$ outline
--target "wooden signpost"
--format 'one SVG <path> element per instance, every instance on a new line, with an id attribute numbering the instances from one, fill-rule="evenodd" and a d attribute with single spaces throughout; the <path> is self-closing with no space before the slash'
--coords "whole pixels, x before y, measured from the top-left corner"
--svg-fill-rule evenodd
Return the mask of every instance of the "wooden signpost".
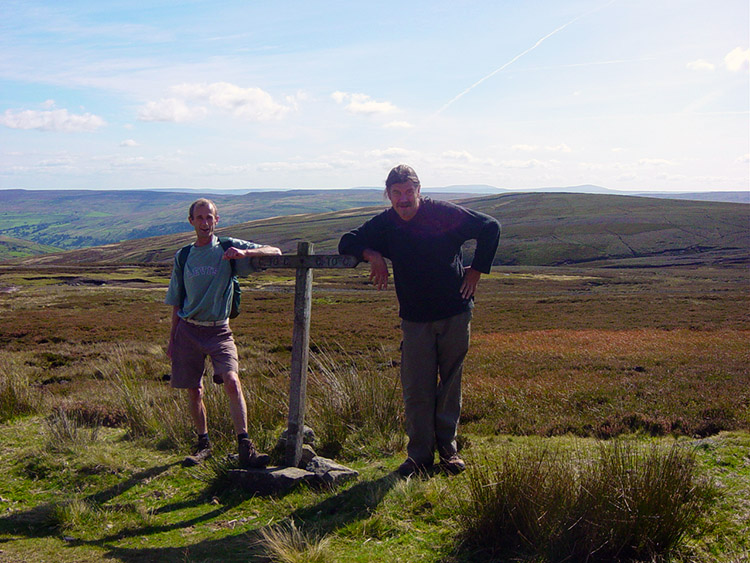
<path id="1" fill-rule="evenodd" d="M 265 256 L 252 258 L 253 266 L 260 268 L 296 268 L 296 274 L 290 386 L 288 424 L 285 457 L 285 464 L 289 467 L 297 467 L 301 458 L 302 450 L 306 395 L 308 361 L 309 357 L 309 333 L 311 310 L 312 270 L 316 268 L 354 268 L 357 264 L 357 259 L 351 256 L 339 255 L 314 255 L 313 244 L 308 242 L 299 242 L 297 255 Z"/>

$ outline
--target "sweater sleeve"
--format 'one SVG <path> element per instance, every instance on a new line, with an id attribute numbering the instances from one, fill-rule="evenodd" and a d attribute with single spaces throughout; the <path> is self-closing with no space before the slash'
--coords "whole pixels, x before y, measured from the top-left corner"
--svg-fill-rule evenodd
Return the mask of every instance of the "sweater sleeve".
<path id="1" fill-rule="evenodd" d="M 240 277 L 246 277 L 258 270 L 253 266 L 251 258 L 241 258 L 235 260 L 236 270 L 236 275 Z M 229 237 L 232 246 L 241 249 L 252 249 L 260 247 L 260 244 L 240 239 Z"/>
<path id="2" fill-rule="evenodd" d="M 483 273 L 489 273 L 498 247 L 501 228 L 500 224 L 497 220 L 490 216 L 470 209 L 465 209 L 469 216 L 466 223 L 469 228 L 467 239 L 475 239 L 477 243 L 471 267 Z"/>
<path id="3" fill-rule="evenodd" d="M 384 214 L 380 214 L 367 221 L 359 227 L 343 235 L 339 243 L 338 248 L 339 254 L 354 256 L 360 261 L 363 261 L 363 254 L 364 250 L 369 249 L 376 250 L 385 256 L 388 255 L 384 237 L 383 222 Z"/>

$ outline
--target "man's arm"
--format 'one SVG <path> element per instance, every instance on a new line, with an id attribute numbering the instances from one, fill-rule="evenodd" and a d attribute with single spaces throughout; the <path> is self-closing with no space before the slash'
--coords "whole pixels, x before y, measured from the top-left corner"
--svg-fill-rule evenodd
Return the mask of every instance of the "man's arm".
<path id="1" fill-rule="evenodd" d="M 362 253 L 363 259 L 370 264 L 370 280 L 372 281 L 376 288 L 380 290 L 387 289 L 389 274 L 388 266 L 380 252 L 367 248 Z"/>
<path id="2" fill-rule="evenodd" d="M 476 232 L 472 238 L 476 239 L 477 243 L 471 268 L 477 270 L 481 273 L 489 273 L 498 247 L 501 228 L 500 223 L 492 217 L 478 212 L 472 211 L 474 218 Z"/>
<path id="3" fill-rule="evenodd" d="M 353 256 L 370 264 L 370 279 L 378 289 L 387 289 L 389 274 L 388 267 L 383 255 L 387 247 L 385 239 L 386 222 L 385 218 L 387 211 L 367 221 L 359 227 L 342 236 L 339 243 L 338 248 L 340 254 Z"/>
<path id="4" fill-rule="evenodd" d="M 280 255 L 282 254 L 280 249 L 276 247 L 265 245 L 264 245 L 253 248 L 242 249 L 231 246 L 226 250 L 223 256 L 224 260 L 247 258 L 259 256 L 276 255 Z"/>
<path id="5" fill-rule="evenodd" d="M 477 286 L 482 274 L 480 271 L 471 267 L 465 269 L 464 276 L 460 292 L 463 299 L 470 299 L 475 293 Z"/>
<path id="6" fill-rule="evenodd" d="M 467 215 L 467 222 L 470 226 L 467 238 L 474 238 L 477 242 L 472 265 L 465 270 L 460 292 L 464 299 L 470 299 L 475 293 L 482 273 L 489 273 L 498 246 L 501 227 L 499 222 L 491 216 L 475 211 L 462 208 Z"/>

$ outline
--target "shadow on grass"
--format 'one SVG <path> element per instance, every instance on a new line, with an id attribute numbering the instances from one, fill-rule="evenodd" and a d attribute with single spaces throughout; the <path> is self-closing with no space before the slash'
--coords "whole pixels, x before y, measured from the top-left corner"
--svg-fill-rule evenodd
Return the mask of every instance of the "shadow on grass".
<path id="1" fill-rule="evenodd" d="M 51 518 L 52 512 L 57 503 L 45 503 L 25 511 L 15 512 L 0 518 L 0 533 L 20 535 L 30 538 L 37 538 L 56 535 L 57 531 Z M 85 497 L 84 501 L 98 505 L 109 501 L 135 486 L 148 481 L 163 473 L 176 464 L 172 463 L 155 467 L 136 473 L 126 480 L 104 490 Z M 10 541 L 6 539 L 0 542 Z"/>
<path id="2" fill-rule="evenodd" d="M 203 540 L 189 546 L 140 548 L 113 547 L 110 543 L 130 537 L 146 536 L 188 527 L 214 518 L 248 499 L 238 491 L 230 495 L 220 508 L 192 519 L 165 526 L 157 526 L 135 529 L 93 542 L 85 542 L 106 549 L 106 556 L 126 562 L 152 561 L 156 562 L 217 561 L 268 562 L 267 554 L 260 543 L 264 530 L 274 526 L 273 524 L 216 540 L 211 539 Z M 361 482 L 314 505 L 300 509 L 290 514 L 289 518 L 305 524 L 305 528 L 313 529 L 320 536 L 326 535 L 352 522 L 369 517 L 388 492 L 399 480 L 398 476 L 392 473 L 372 481 Z M 170 511 L 172 507 L 163 507 L 160 512 Z M 196 499 L 195 506 L 202 503 L 201 499 Z"/>
<path id="3" fill-rule="evenodd" d="M 299 509 L 291 514 L 290 518 L 296 521 L 304 523 L 322 535 L 326 535 L 353 522 L 370 517 L 386 495 L 401 478 L 394 472 L 372 481 L 361 482 L 313 506 Z"/>
<path id="4" fill-rule="evenodd" d="M 66 547 L 87 547 L 101 550 L 102 556 L 130 562 L 241 561 L 268 561 L 265 551 L 259 542 L 263 531 L 274 524 L 216 539 L 205 539 L 189 546 L 169 547 L 120 547 L 113 544 L 138 538 L 148 541 L 149 537 L 177 530 L 188 530 L 194 526 L 210 522 L 245 501 L 251 496 L 239 490 L 231 490 L 222 495 L 222 503 L 213 510 L 170 524 L 133 527 L 93 540 L 67 539 Z M 326 535 L 352 522 L 369 517 L 399 479 L 394 472 L 374 480 L 358 483 L 314 505 L 300 509 L 290 514 L 289 518 L 302 523 L 317 534 Z M 0 545 L 20 538 L 61 538 L 60 532 L 53 522 L 52 513 L 55 503 L 46 503 L 26 511 L 11 514 L 0 519 L 0 534 L 11 536 L 0 540 Z M 107 503 L 129 489 L 154 478 L 176 464 L 168 464 L 141 471 L 123 482 L 84 498 L 93 505 Z M 205 506 L 215 488 L 211 485 L 191 500 L 161 507 L 155 513 L 175 512 Z M 226 530 L 219 530 L 216 534 L 226 534 Z"/>

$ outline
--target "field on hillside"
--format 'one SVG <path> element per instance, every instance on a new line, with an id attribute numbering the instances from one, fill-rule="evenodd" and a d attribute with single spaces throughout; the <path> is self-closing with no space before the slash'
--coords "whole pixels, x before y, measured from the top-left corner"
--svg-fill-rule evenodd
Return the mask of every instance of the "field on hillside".
<path id="1" fill-rule="evenodd" d="M 170 369 L 165 353 L 170 309 L 162 304 L 169 273 L 167 266 L 89 268 L 0 266 L 0 369 L 6 382 L 0 404 L 8 400 L 9 379 L 16 381 L 13 400 L 25 393 L 26 409 L 1 420 L 0 469 L 6 477 L 0 487 L 0 562 L 26 560 L 34 553 L 37 561 L 209 561 L 219 549 L 232 561 L 268 561 L 260 536 L 260 531 L 291 517 L 328 539 L 327 561 L 475 561 L 452 534 L 451 517 L 439 501 L 464 482 L 465 475 L 398 487 L 386 477 L 403 459 L 398 370 L 400 332 L 394 291 L 371 290 L 365 265 L 351 271 L 315 271 L 311 332 L 312 349 L 308 421 L 318 435 L 317 451 L 360 470 L 360 481 L 339 492 L 300 492 L 274 499 L 249 498 L 237 492 L 217 492 L 209 470 L 190 471 L 177 465 L 192 439 L 187 418 L 135 428 L 129 421 L 134 388 L 162 408 L 181 403 L 164 380 Z M 480 464 L 488 449 L 531 441 L 570 443 L 624 437 L 695 445 L 702 469 L 722 484 L 722 495 L 709 518 L 687 536 L 676 561 L 738 561 L 749 554 L 750 544 L 740 531 L 750 526 L 750 457 L 747 452 L 750 417 L 750 284 L 746 269 L 737 267 L 640 269 L 500 267 L 481 280 L 472 328 L 472 344 L 464 374 L 464 406 L 460 442 L 468 463 Z M 243 313 L 232 322 L 241 357 L 241 377 L 248 388 L 253 438 L 265 448 L 271 448 L 285 423 L 291 341 L 294 281 L 292 272 L 267 270 L 243 281 Z M 351 376 L 367 383 L 386 419 L 372 424 L 362 405 L 345 404 L 332 385 Z M 72 422 L 78 441 L 59 450 L 47 440 L 62 418 Z M 228 419 L 216 419 L 217 436 L 231 443 Z"/>
<path id="2" fill-rule="evenodd" d="M 494 264 L 500 266 L 550 266 L 567 265 L 649 267 L 750 264 L 750 206 L 742 204 L 669 200 L 641 197 L 571 193 L 520 193 L 488 196 L 459 200 L 465 206 L 492 216 L 499 220 L 503 229 Z M 382 200 L 378 207 L 358 208 L 327 212 L 308 212 L 295 215 L 279 215 L 242 223 L 217 229 L 219 236 L 232 236 L 279 247 L 286 253 L 294 253 L 300 241 L 313 242 L 317 253 L 335 252 L 341 235 L 358 226 L 386 207 Z M 131 240 L 63 253 L 39 255 L 25 259 L 23 263 L 31 266 L 105 264 L 170 263 L 178 248 L 193 241 L 193 235 L 185 221 L 181 233 Z M 158 224 L 153 234 L 172 232 L 168 230 L 159 231 Z M 470 243 L 466 249 L 468 258 L 472 251 Z"/>

